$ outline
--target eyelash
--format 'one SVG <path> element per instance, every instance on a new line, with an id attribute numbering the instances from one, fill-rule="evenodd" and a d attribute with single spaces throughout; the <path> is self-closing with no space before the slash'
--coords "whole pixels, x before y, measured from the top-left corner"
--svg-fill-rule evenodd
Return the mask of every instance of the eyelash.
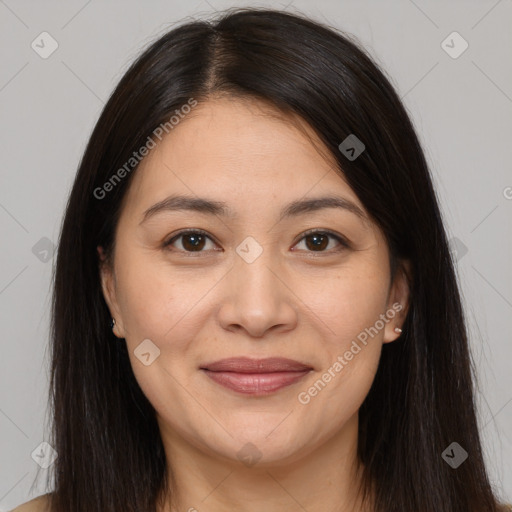
<path id="1" fill-rule="evenodd" d="M 317 253 L 319 255 L 337 253 L 350 247 L 346 239 L 335 233 L 329 230 L 312 229 L 305 232 L 298 241 L 293 245 L 296 245 L 308 236 L 315 234 L 326 235 L 336 240 L 341 246 L 336 249 L 327 251 L 305 251 L 313 254 Z M 191 228 L 180 231 L 163 244 L 165 249 L 171 247 L 172 243 L 184 235 L 189 234 L 199 234 L 205 236 L 213 242 L 215 241 L 210 237 L 208 233 L 200 229 Z M 196 257 L 196 256 L 209 251 L 187 251 L 179 249 L 176 252 L 180 252 L 192 257 Z M 171 251 L 176 251 L 173 247 Z"/>

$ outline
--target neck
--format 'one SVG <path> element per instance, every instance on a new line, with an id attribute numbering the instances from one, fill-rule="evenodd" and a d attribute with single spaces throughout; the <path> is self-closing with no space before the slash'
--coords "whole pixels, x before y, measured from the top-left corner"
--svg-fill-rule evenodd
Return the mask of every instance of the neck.
<path id="1" fill-rule="evenodd" d="M 167 459 L 169 474 L 173 474 L 175 485 L 171 487 L 172 499 L 167 499 L 158 512 L 181 511 L 191 512 L 237 510 L 248 512 L 294 512 L 300 510 L 311 512 L 329 511 L 338 512 L 365 512 L 369 509 L 364 506 L 357 492 L 361 479 L 362 468 L 357 457 L 358 420 L 357 413 L 344 425 L 343 429 L 330 439 L 317 439 L 307 452 L 297 447 L 297 454 L 292 458 L 246 466 L 240 461 L 217 457 L 192 445 L 179 436 L 176 432 L 159 422 Z"/>

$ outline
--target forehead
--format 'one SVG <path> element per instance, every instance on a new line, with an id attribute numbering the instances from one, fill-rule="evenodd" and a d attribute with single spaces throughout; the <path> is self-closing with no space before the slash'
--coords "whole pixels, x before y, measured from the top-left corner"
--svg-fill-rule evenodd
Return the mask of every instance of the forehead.
<path id="1" fill-rule="evenodd" d="M 133 178 L 126 202 L 148 206 L 147 201 L 156 202 L 171 194 L 179 193 L 221 199 L 225 201 L 259 202 L 262 207 L 269 205 L 268 201 L 287 202 L 306 196 L 315 196 L 336 192 L 364 209 L 357 197 L 340 174 L 336 161 L 311 127 L 297 116 L 287 115 L 262 102 L 222 98 L 199 104 L 176 125 L 142 161 Z"/>
<path id="2" fill-rule="evenodd" d="M 180 120 L 163 139 L 145 161 L 145 165 L 151 165 L 151 161 L 157 157 L 179 160 L 184 163 L 198 164 L 210 161 L 221 161 L 238 162 L 245 168 L 249 166 L 258 170 L 274 164 L 272 158 L 285 158 L 292 163 L 305 158 L 307 162 L 312 161 L 317 168 L 319 159 L 327 160 L 322 165 L 328 167 L 336 166 L 335 160 L 310 126 L 296 115 L 286 114 L 265 103 L 253 100 L 222 98 L 208 101 L 197 106 Z M 261 157 L 254 160 L 249 160 L 254 157 Z"/>

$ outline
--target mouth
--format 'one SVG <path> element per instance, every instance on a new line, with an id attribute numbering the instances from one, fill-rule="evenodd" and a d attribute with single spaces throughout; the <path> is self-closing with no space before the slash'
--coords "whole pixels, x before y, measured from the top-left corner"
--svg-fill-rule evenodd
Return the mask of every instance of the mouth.
<path id="1" fill-rule="evenodd" d="M 314 369 L 310 366 L 291 359 L 279 358 L 255 359 L 242 357 L 226 359 L 203 365 L 200 368 L 208 377 L 221 386 L 246 395 L 267 395 L 298 382 Z"/>

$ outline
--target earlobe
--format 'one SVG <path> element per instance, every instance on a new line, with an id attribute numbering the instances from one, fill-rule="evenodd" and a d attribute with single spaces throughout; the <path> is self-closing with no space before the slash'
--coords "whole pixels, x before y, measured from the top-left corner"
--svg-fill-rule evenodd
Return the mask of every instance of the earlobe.
<path id="1" fill-rule="evenodd" d="M 384 334 L 383 343 L 390 343 L 400 338 L 403 334 L 403 325 L 409 309 L 410 293 L 411 266 L 409 261 L 402 261 L 398 269 L 393 283 L 391 288 L 386 315 L 390 320 L 386 325 Z"/>

